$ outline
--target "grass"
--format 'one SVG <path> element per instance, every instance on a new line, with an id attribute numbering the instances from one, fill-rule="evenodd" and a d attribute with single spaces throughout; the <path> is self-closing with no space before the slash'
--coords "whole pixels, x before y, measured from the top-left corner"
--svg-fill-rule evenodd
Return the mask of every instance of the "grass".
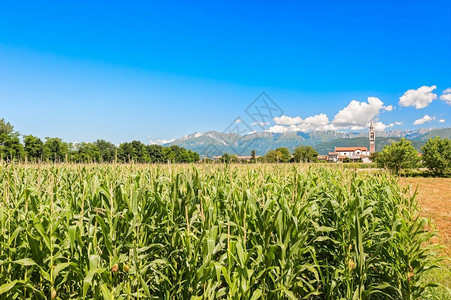
<path id="1" fill-rule="evenodd" d="M 434 233 L 425 231 L 428 221 L 418 217 L 417 199 L 403 192 L 392 175 L 296 165 L 267 165 L 202 166 L 168 165 L 0 165 L 0 297 L 7 299 L 62 299 L 75 298 L 134 299 L 138 298 L 173 299 L 300 299 L 409 299 L 441 297 L 447 291 L 432 288 L 431 279 L 440 279 L 440 272 L 433 273 L 440 263 L 437 247 L 431 243 Z"/>

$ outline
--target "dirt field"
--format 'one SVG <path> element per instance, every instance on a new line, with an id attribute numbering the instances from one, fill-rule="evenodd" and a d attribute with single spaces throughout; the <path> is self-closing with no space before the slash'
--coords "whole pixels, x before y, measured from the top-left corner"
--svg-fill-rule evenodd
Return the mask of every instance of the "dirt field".
<path id="1" fill-rule="evenodd" d="M 431 219 L 435 228 L 439 233 L 438 242 L 447 247 L 445 251 L 448 257 L 451 257 L 451 178 L 401 178 L 400 182 L 402 186 L 406 186 L 410 184 L 413 191 L 418 184 L 418 196 L 421 206 L 421 215 Z"/>

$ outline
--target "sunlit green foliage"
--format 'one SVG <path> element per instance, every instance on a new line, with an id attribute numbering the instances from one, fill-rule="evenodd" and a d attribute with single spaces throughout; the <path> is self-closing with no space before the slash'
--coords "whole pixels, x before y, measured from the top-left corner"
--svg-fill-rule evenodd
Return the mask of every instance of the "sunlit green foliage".
<path id="1" fill-rule="evenodd" d="M 397 173 L 402 170 L 407 170 L 412 169 L 418 167 L 420 160 L 419 154 L 412 145 L 411 142 L 403 138 L 400 142 L 393 143 L 384 147 L 383 149 L 378 155 L 376 159 L 378 166 L 389 169 Z"/>
<path id="2" fill-rule="evenodd" d="M 422 148 L 423 154 L 422 159 L 425 166 L 435 175 L 451 175 L 451 139 L 441 139 L 438 137 L 430 138 L 427 142 Z"/>
<path id="3" fill-rule="evenodd" d="M 306 169 L 287 165 L 208 166 L 90 165 L 0 165 L 0 299 L 67 299 L 71 298 L 142 299 L 285 299 L 411 299 L 423 297 L 427 283 L 422 279 L 425 272 L 436 265 L 436 258 L 427 242 L 433 234 L 424 231 L 426 220 L 417 217 L 416 199 L 407 197 L 389 175 L 357 175 L 354 171 L 317 168 Z"/>
<path id="4" fill-rule="evenodd" d="M 312 162 L 317 158 L 318 154 L 314 148 L 310 146 L 301 146 L 297 148 L 296 148 L 293 155 L 295 163 L 296 162 Z"/>

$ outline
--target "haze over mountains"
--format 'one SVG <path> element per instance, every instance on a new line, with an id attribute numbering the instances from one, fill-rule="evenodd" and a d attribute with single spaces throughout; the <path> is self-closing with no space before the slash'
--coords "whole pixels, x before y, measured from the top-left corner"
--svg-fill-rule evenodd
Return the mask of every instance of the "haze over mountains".
<path id="1" fill-rule="evenodd" d="M 196 152 L 203 156 L 212 157 L 226 153 L 240 155 L 250 155 L 251 151 L 255 150 L 258 155 L 264 155 L 267 151 L 281 147 L 286 147 L 291 151 L 301 145 L 307 145 L 312 146 L 317 150 L 319 154 L 326 154 L 334 150 L 336 146 L 368 146 L 368 132 L 362 132 L 317 131 L 305 132 L 276 133 L 266 132 L 258 132 L 242 135 L 234 133 L 225 133 L 214 131 L 209 131 L 204 133 L 197 132 L 192 134 L 187 135 L 164 144 L 164 146 L 177 145 Z M 442 138 L 451 138 L 451 128 L 435 128 L 423 129 L 412 130 L 396 130 L 376 132 L 376 151 L 381 151 L 384 146 L 393 142 L 399 141 L 402 137 L 411 141 L 415 148 L 419 150 L 424 143 L 431 137 L 439 136 Z"/>

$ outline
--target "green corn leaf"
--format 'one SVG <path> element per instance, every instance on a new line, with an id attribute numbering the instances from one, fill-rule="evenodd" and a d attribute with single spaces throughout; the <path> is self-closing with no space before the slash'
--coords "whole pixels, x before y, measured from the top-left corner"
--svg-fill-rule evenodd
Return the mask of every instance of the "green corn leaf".
<path id="1" fill-rule="evenodd" d="M 8 292 L 9 291 L 16 285 L 17 281 L 18 280 L 14 280 L 14 281 L 7 283 L 4 284 L 0 286 L 0 295 L 1 295 Z"/>

